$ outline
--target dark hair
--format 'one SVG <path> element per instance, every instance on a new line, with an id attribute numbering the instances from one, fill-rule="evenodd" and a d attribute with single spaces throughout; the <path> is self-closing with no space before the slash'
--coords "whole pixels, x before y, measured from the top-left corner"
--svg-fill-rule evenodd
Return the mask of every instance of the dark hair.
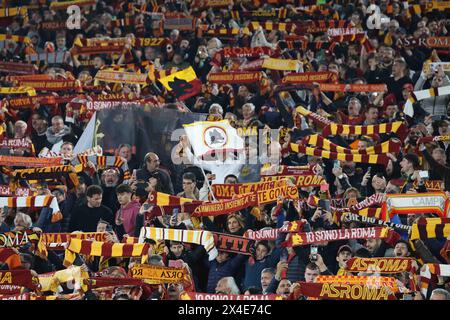
<path id="1" fill-rule="evenodd" d="M 249 291 L 250 294 L 262 294 L 262 290 L 261 289 L 254 286 L 250 286 L 252 287 L 248 287 L 246 291 Z"/>
<path id="2" fill-rule="evenodd" d="M 404 156 L 404 160 L 405 159 L 413 164 L 413 168 L 416 169 L 419 167 L 419 159 L 417 155 L 415 154 L 407 154 Z"/>
<path id="3" fill-rule="evenodd" d="M 260 241 L 256 244 L 255 248 L 260 245 L 261 245 L 265 246 L 269 254 L 270 250 L 270 248 L 269 244 L 267 240 L 262 240 Z"/>
<path id="4" fill-rule="evenodd" d="M 119 184 L 121 185 L 117 186 L 116 191 L 117 194 L 122 193 L 133 193 L 132 189 L 131 188 L 128 184 Z"/>
<path id="5" fill-rule="evenodd" d="M 98 194 L 98 195 L 102 195 L 103 193 L 103 191 L 101 187 L 97 185 L 92 185 L 88 187 L 87 187 L 86 191 L 86 195 L 87 197 L 91 197 Z"/>
<path id="6" fill-rule="evenodd" d="M 197 180 L 197 179 L 194 173 L 190 172 L 187 172 L 183 174 L 182 179 L 190 180 L 194 182 L 198 181 Z"/>
<path id="7" fill-rule="evenodd" d="M 225 180 L 226 182 L 227 178 L 231 177 L 236 179 L 236 181 L 239 181 L 237 176 L 232 174 L 227 175 L 224 179 L 224 182 Z"/>
<path id="8" fill-rule="evenodd" d="M 130 298 L 128 294 L 126 294 L 122 293 L 122 294 L 115 295 L 113 298 L 113 300 L 123 299 L 130 300 Z"/>
<path id="9" fill-rule="evenodd" d="M 411 252 L 412 250 L 410 244 L 409 245 L 408 241 L 401 239 L 397 241 L 395 245 L 399 244 L 397 243 L 402 243 L 406 245 L 408 251 Z"/>
<path id="10" fill-rule="evenodd" d="M 312 270 L 318 270 L 319 268 L 316 263 L 312 262 L 311 262 L 307 264 L 305 269 L 306 271 L 306 268 Z"/>

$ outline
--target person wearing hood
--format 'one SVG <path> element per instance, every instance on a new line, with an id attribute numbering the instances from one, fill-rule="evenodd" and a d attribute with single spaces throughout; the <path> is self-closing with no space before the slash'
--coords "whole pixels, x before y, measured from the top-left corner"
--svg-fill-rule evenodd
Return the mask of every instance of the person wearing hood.
<path id="1" fill-rule="evenodd" d="M 63 118 L 58 115 L 52 118 L 51 123 L 51 127 L 48 128 L 46 132 L 47 139 L 50 144 L 54 145 L 62 141 L 69 141 L 75 144 L 76 140 L 75 136 L 72 132 L 71 128 L 64 124 Z"/>

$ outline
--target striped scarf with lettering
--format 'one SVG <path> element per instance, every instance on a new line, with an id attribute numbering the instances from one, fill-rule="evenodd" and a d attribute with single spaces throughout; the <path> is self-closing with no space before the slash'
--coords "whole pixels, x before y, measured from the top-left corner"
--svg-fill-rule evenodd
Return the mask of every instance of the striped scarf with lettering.
<path id="1" fill-rule="evenodd" d="M 128 166 L 127 161 L 121 157 L 111 156 L 92 156 L 78 155 L 72 162 L 73 165 L 80 164 L 86 165 L 89 161 L 93 162 L 96 166 L 100 168 L 111 167 L 116 167 L 121 169 L 123 173 L 123 180 L 130 180 L 131 176 Z"/>
<path id="2" fill-rule="evenodd" d="M 391 289 L 396 294 L 399 290 L 396 281 L 394 277 L 367 276 L 332 275 L 320 275 L 315 279 L 315 283 L 325 283 L 332 284 L 330 283 L 343 284 L 356 284 L 379 288 L 385 286 Z"/>
<path id="3" fill-rule="evenodd" d="M 67 248 L 65 251 L 65 255 L 63 264 L 67 267 L 71 266 L 75 261 L 77 254 L 80 254 L 88 256 L 108 258 L 119 257 L 142 257 L 143 262 L 147 261 L 147 258 L 150 245 L 144 243 L 134 244 L 112 243 L 84 240 L 71 238 Z"/>
<path id="4" fill-rule="evenodd" d="M 51 208 L 52 212 L 52 217 L 51 219 L 52 223 L 62 220 L 62 217 L 56 197 L 52 196 L 33 196 L 29 197 L 0 197 L 0 207 L 17 208 L 23 208 L 21 207 L 30 208 L 34 208 L 47 207 Z"/>
<path id="5" fill-rule="evenodd" d="M 27 94 L 30 96 L 36 96 L 36 91 L 35 89 L 31 87 L 20 86 L 18 87 L 0 87 L 0 94 L 6 95 L 15 94 Z"/>
<path id="6" fill-rule="evenodd" d="M 213 234 L 209 231 L 197 230 L 182 230 L 162 228 L 147 227 L 143 227 L 140 232 L 139 241 L 141 243 L 145 241 L 145 239 L 160 240 L 170 240 L 174 241 L 192 243 L 202 245 L 205 249 L 209 256 L 209 261 L 214 260 L 217 256 L 218 252 L 215 246 L 214 238 Z"/>
<path id="7" fill-rule="evenodd" d="M 48 253 L 47 252 L 44 240 L 41 236 L 41 233 L 35 232 L 31 230 L 25 230 L 23 231 L 11 231 L 3 233 L 0 233 L 0 247 L 5 248 L 18 248 L 30 244 L 32 245 L 32 250 L 35 251 L 38 256 L 44 259 L 46 259 Z"/>

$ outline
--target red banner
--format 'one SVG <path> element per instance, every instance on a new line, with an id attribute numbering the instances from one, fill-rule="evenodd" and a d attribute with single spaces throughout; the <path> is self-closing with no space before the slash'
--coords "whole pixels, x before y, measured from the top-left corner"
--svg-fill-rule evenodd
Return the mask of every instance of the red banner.
<path id="1" fill-rule="evenodd" d="M 283 297 L 280 295 L 271 294 L 263 295 L 236 295 L 228 294 L 230 295 L 222 294 L 213 294 L 193 292 L 184 292 L 180 294 L 180 300 L 283 300 Z"/>
<path id="2" fill-rule="evenodd" d="M 46 80 L 44 81 L 20 81 L 19 84 L 21 86 L 25 86 L 34 88 L 36 90 L 57 91 L 70 90 L 79 89 L 80 87 L 80 83 L 75 80 Z"/>
<path id="3" fill-rule="evenodd" d="M 388 273 L 409 272 L 413 269 L 413 264 L 414 259 L 410 258 L 362 258 L 354 257 L 347 261 L 347 265 L 346 270 L 350 272 L 365 272 Z"/>
<path id="4" fill-rule="evenodd" d="M 212 83 L 223 84 L 234 84 L 249 83 L 253 83 L 258 82 L 261 78 L 261 72 L 220 72 L 218 73 L 210 73 L 208 77 L 208 82 Z"/>
<path id="5" fill-rule="evenodd" d="M 343 92 L 349 91 L 352 92 L 384 92 L 387 88 L 385 84 L 336 84 L 320 83 L 320 91 Z"/>
<path id="6" fill-rule="evenodd" d="M 15 138 L 11 139 L 4 139 L 0 141 L 0 148 L 22 148 L 31 149 L 32 147 L 32 142 L 24 138 L 20 139 Z"/>
<path id="7" fill-rule="evenodd" d="M 330 81 L 335 74 L 333 72 L 329 72 L 325 71 L 326 72 L 317 72 L 295 73 L 291 73 L 282 78 L 281 84 L 308 84 L 314 82 L 318 82 L 318 83 Z"/>
<path id="8" fill-rule="evenodd" d="M 373 286 L 362 285 L 358 284 L 320 283 L 312 283 L 300 282 L 300 291 L 302 295 L 315 298 L 337 300 L 396 300 L 396 296 L 392 294 L 390 289 L 384 286 L 380 288 Z"/>

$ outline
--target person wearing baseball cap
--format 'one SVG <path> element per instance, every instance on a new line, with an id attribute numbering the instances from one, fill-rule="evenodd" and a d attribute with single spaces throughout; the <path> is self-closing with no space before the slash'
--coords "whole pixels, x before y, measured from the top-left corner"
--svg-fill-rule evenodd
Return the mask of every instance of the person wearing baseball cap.
<path id="1" fill-rule="evenodd" d="M 337 251 L 336 260 L 338 262 L 338 266 L 337 275 L 344 274 L 344 270 L 346 266 L 347 261 L 351 259 L 354 255 L 352 248 L 348 245 L 341 245 Z"/>

